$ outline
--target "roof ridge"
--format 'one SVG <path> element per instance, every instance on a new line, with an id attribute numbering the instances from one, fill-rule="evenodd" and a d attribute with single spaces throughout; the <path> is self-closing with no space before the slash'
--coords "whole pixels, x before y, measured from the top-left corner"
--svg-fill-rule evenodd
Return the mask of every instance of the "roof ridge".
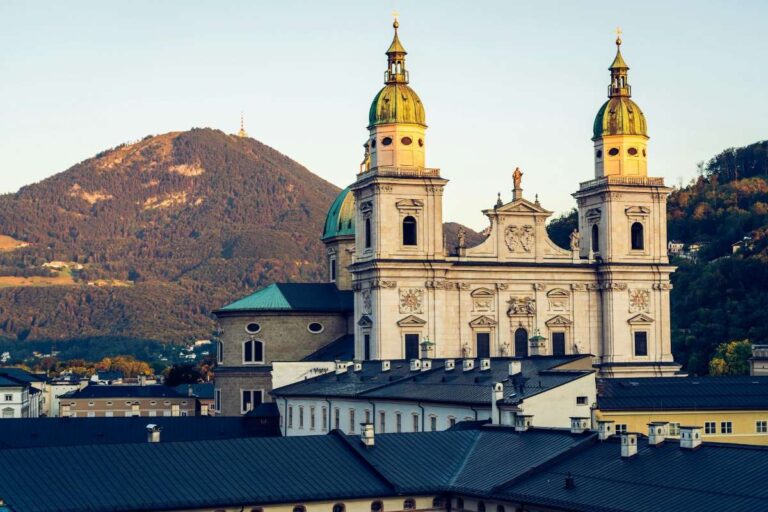
<path id="1" fill-rule="evenodd" d="M 420 370 L 416 373 L 409 372 L 409 373 L 402 377 L 392 381 L 388 381 L 380 385 L 373 388 L 368 389 L 358 394 L 362 396 L 370 392 L 375 391 L 406 382 L 411 378 L 415 382 L 415 378 L 420 375 L 425 375 L 435 373 L 439 369 L 443 368 L 443 366 L 436 366 L 436 365 L 427 370 Z"/>
<path id="2" fill-rule="evenodd" d="M 395 492 L 399 491 L 398 487 L 386 477 L 382 471 L 371 461 L 366 457 L 359 446 L 354 445 L 350 439 L 339 429 L 334 429 L 327 435 L 332 435 L 343 442 L 344 446 L 348 447 L 353 453 L 357 459 L 362 461 L 366 467 L 368 467 L 374 474 L 378 478 Z"/>
<path id="3" fill-rule="evenodd" d="M 475 450 L 478 444 L 481 437 L 484 433 L 478 429 L 477 434 L 474 438 L 472 443 L 470 444 L 465 453 L 462 462 L 459 466 L 454 472 L 453 476 L 447 484 L 449 489 L 453 488 L 457 479 L 463 472 L 469 460 L 471 455 Z"/>

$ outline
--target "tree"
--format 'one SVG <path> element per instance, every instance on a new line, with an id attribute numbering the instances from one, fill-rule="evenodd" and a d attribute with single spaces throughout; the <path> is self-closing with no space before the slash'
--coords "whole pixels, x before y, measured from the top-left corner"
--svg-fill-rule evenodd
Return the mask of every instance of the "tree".
<path id="1" fill-rule="evenodd" d="M 709 363 L 709 371 L 711 375 L 745 375 L 749 374 L 749 365 L 748 360 L 751 356 L 752 345 L 749 340 L 743 340 L 739 341 L 732 341 L 728 343 L 722 343 L 718 346 L 715 354 Z"/>
<path id="2" fill-rule="evenodd" d="M 183 384 L 192 384 L 200 382 L 202 379 L 202 375 L 198 367 L 193 364 L 182 364 L 178 365 L 174 365 L 168 369 L 165 379 L 165 383 L 167 386 L 174 387 Z"/>
<path id="3" fill-rule="evenodd" d="M 558 217 L 554 218 L 547 226 L 547 231 L 550 238 L 553 242 L 562 248 L 566 249 L 570 249 L 570 236 L 574 229 L 578 229 L 578 215 L 577 211 L 574 207 L 570 212 L 562 214 Z"/>

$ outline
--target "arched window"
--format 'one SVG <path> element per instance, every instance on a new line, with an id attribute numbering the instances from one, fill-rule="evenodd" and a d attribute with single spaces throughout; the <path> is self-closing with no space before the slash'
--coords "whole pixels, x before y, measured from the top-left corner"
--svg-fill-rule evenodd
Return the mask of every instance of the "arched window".
<path id="1" fill-rule="evenodd" d="M 373 501 L 371 504 L 371 512 L 382 512 L 383 510 L 383 503 L 384 502 L 376 500 L 378 501 Z"/>
<path id="2" fill-rule="evenodd" d="M 639 222 L 634 222 L 631 227 L 631 244 L 632 250 L 644 250 L 644 230 L 643 225 Z"/>
<path id="3" fill-rule="evenodd" d="M 417 226 L 416 219 L 412 216 L 407 216 L 403 219 L 402 226 L 403 245 L 408 246 L 417 246 Z"/>
<path id="4" fill-rule="evenodd" d="M 599 253 L 599 229 L 597 224 L 593 224 L 591 232 L 591 248 L 594 253 Z"/>
<path id="5" fill-rule="evenodd" d="M 370 217 L 366 217 L 364 224 L 364 236 L 365 248 L 371 248 L 371 224 Z"/>
<path id="6" fill-rule="evenodd" d="M 243 363 L 264 363 L 264 357 L 263 342 L 256 340 L 248 340 L 243 343 Z"/>
<path id="7" fill-rule="evenodd" d="M 342 503 L 335 503 L 333 507 L 332 512 L 345 512 L 345 505 Z"/>
<path id="8" fill-rule="evenodd" d="M 411 498 L 409 498 L 405 500 L 404 501 L 403 509 L 406 510 L 415 510 L 416 506 L 415 500 Z"/>
<path id="9" fill-rule="evenodd" d="M 486 512 L 486 507 L 484 502 L 483 501 L 479 501 L 477 505 L 477 512 Z"/>

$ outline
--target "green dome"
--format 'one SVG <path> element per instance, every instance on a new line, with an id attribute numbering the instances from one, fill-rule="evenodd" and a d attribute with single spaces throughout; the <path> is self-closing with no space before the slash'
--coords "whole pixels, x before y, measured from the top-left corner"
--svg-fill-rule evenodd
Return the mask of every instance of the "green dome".
<path id="1" fill-rule="evenodd" d="M 355 236 L 355 204 L 354 197 L 349 188 L 344 188 L 331 205 L 327 215 L 323 234 L 321 239 L 324 241 L 335 237 L 350 236 Z"/>
<path id="2" fill-rule="evenodd" d="M 600 109 L 595 119 L 593 127 L 593 139 L 611 135 L 640 135 L 647 136 L 647 126 L 645 117 L 643 113 L 636 103 L 626 96 L 614 96 L 609 99 Z"/>
<path id="3" fill-rule="evenodd" d="M 424 106 L 414 90 L 404 83 L 389 83 L 382 88 L 373 100 L 369 113 L 369 126 L 393 123 L 411 123 L 426 126 Z"/>

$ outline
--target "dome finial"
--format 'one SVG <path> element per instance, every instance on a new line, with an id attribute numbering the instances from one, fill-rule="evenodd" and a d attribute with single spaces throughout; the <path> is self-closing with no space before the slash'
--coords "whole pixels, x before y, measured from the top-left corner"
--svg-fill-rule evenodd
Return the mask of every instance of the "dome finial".
<path id="1" fill-rule="evenodd" d="M 396 33 L 399 26 L 399 22 L 398 20 L 399 16 L 399 12 L 395 10 L 393 10 L 392 15 L 394 20 L 393 23 L 393 27 Z"/>
<path id="2" fill-rule="evenodd" d="M 399 22 L 398 19 L 399 14 L 396 10 L 393 13 L 394 20 L 393 24 L 394 32 L 394 37 L 386 53 L 388 57 L 388 69 L 385 75 L 385 83 L 408 83 L 408 73 L 405 68 L 405 57 L 407 53 L 400 41 L 398 35 Z"/>
<path id="3" fill-rule="evenodd" d="M 622 44 L 622 40 L 621 37 L 622 31 L 620 27 L 618 26 L 617 26 L 615 31 L 617 36 L 616 41 L 616 45 L 619 46 Z"/>

